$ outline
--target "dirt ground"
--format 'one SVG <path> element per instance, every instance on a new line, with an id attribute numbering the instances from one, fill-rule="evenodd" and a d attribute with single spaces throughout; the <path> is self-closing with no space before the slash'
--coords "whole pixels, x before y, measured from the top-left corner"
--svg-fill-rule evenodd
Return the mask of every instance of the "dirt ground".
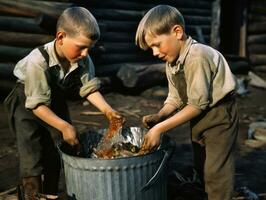
<path id="1" fill-rule="evenodd" d="M 266 120 L 266 90 L 248 86 L 250 92 L 244 97 L 238 97 L 237 100 L 239 108 L 240 118 L 240 127 L 237 150 L 236 171 L 236 189 L 245 186 L 252 191 L 263 196 L 266 192 L 266 146 L 259 141 L 247 141 L 249 123 L 264 120 Z M 104 94 L 107 101 L 116 109 L 123 113 L 127 119 L 126 126 L 140 126 L 141 117 L 144 115 L 154 113 L 159 110 L 162 105 L 167 93 L 167 87 L 155 87 L 141 93 L 141 94 L 133 96 L 116 93 L 112 93 Z M 6 114 L 4 110 L 2 100 L 0 106 L 0 193 L 14 187 L 18 182 L 18 155 L 15 135 L 11 133 L 8 127 Z M 170 161 L 170 166 L 185 176 L 185 173 L 191 169 L 192 163 L 192 158 L 189 133 L 188 128 L 188 123 L 169 132 L 170 137 L 175 141 L 177 146 L 174 155 Z M 69 102 L 69 105 L 73 122 L 79 132 L 85 131 L 92 128 L 100 128 L 107 127 L 107 121 L 103 115 L 90 115 L 93 114 L 98 114 L 96 109 L 92 106 L 81 101 Z M 61 187 L 61 192 L 64 193 L 64 187 Z M 88 116 L 88 111 L 92 111 Z M 190 200 L 191 198 L 186 198 Z"/>

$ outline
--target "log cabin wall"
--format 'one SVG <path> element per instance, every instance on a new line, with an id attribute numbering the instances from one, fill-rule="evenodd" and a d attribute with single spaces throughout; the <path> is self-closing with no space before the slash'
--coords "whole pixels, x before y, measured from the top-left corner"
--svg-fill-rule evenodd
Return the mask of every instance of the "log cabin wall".
<path id="1" fill-rule="evenodd" d="M 140 1 L 134 0 L 129 1 L 123 0 L 109 0 L 102 3 L 97 0 L 89 0 L 91 1 L 81 3 L 81 5 L 89 9 L 98 21 L 102 34 L 100 41 L 97 43 L 95 52 L 94 61 L 98 67 L 97 72 L 100 74 L 105 75 L 111 71 L 115 74 L 120 65 L 116 63 L 135 62 L 145 62 L 149 61 L 154 62 L 158 62 L 160 61 L 153 57 L 150 51 L 146 52 L 135 46 L 135 35 L 138 23 L 144 15 L 147 10 L 159 4 L 169 4 L 179 9 L 184 16 L 186 23 L 186 29 L 187 33 L 197 40 L 210 45 L 210 40 L 212 17 L 212 0 L 183 0 L 173 1 L 161 0 L 157 1 L 147 0 Z"/>
<path id="2" fill-rule="evenodd" d="M 96 67 L 96 72 L 98 76 L 111 76 L 116 74 L 123 65 L 130 63 L 134 63 L 138 64 L 144 62 L 158 63 L 160 61 L 152 56 L 151 52 L 145 52 L 137 48 L 134 43 L 135 34 L 138 23 L 147 10 L 159 4 L 168 4 L 177 7 L 184 16 L 186 23 L 186 32 L 201 43 L 211 44 L 212 16 L 212 6 L 213 0 L 180 0 L 176 1 L 158 0 L 159 1 L 145 0 L 140 1 L 134 0 L 107 0 L 103 2 L 98 0 L 92 0 L 88 1 L 84 0 L 59 0 L 55 1 L 47 0 L 0 0 L 0 82 L 1 80 L 0 89 L 8 87 L 13 78 L 12 73 L 15 63 L 29 53 L 35 47 L 41 45 L 54 39 L 55 25 L 58 17 L 64 9 L 75 5 L 87 7 L 96 18 L 99 24 L 101 32 L 101 38 L 91 53 L 93 59 Z"/>
<path id="3" fill-rule="evenodd" d="M 265 68 L 266 66 L 266 0 L 250 0 L 248 3 L 248 15 L 247 36 L 247 55 L 249 59 L 252 66 L 253 67 L 261 67 Z"/>

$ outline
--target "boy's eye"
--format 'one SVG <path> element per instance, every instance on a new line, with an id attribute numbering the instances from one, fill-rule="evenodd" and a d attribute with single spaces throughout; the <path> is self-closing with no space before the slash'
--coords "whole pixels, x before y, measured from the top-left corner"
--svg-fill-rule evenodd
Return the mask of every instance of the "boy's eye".
<path id="1" fill-rule="evenodd" d="M 154 46 L 156 47 L 160 47 L 160 43 L 155 43 Z"/>

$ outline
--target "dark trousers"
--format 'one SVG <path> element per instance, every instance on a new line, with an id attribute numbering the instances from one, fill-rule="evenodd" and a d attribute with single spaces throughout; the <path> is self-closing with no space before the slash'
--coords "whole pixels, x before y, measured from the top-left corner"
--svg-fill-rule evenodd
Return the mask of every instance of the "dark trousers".
<path id="1" fill-rule="evenodd" d="M 208 200 L 231 200 L 232 198 L 234 186 L 234 173 L 235 169 L 234 160 L 234 153 L 238 130 L 238 116 L 236 103 L 234 98 L 230 98 L 218 103 L 219 104 L 203 113 L 191 121 L 191 133 L 194 158 L 194 166 L 205 185 L 205 190 L 208 195 Z"/>
<path id="2" fill-rule="evenodd" d="M 58 174 L 60 171 L 60 158 L 59 154 L 57 150 L 56 143 L 54 139 L 59 136 L 59 133 L 35 116 L 32 111 L 25 108 L 25 103 L 24 84 L 17 83 L 15 87 L 8 96 L 5 101 L 5 105 L 8 113 L 9 123 L 11 128 L 16 135 L 19 155 L 20 167 L 20 177 L 27 177 L 38 176 L 42 174 Z M 65 119 L 69 119 L 68 111 L 65 102 L 58 99 L 58 104 L 54 100 L 50 108 L 54 107 L 60 112 L 61 118 L 63 114 Z"/>

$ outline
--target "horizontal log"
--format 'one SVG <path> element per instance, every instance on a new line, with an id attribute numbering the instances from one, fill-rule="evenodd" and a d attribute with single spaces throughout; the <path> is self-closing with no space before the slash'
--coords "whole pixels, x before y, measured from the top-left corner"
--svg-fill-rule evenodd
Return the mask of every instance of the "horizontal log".
<path id="1" fill-rule="evenodd" d="M 41 45 L 53 40 L 54 38 L 54 36 L 50 35 L 38 34 L 24 33 L 14 32 L 4 31 L 0 31 L 0 36 L 1 34 L 0 40 L 0 44 L 5 45 L 14 46 L 31 47 L 35 47 L 39 45 Z"/>
<path id="2" fill-rule="evenodd" d="M 133 31 L 135 32 L 137 28 L 139 22 L 135 21 L 120 21 L 104 20 L 98 20 L 99 22 L 100 23 L 106 27 L 106 31 L 109 32 L 129 32 Z"/>
<path id="3" fill-rule="evenodd" d="M 266 22 L 255 22 L 248 25 L 248 31 L 249 33 L 253 33 L 257 34 L 262 33 L 262 34 L 266 32 Z"/>
<path id="4" fill-rule="evenodd" d="M 145 10 L 149 9 L 155 5 L 153 4 L 142 4 L 138 2 L 127 1 L 119 0 L 111 0 L 105 1 L 103 4 L 101 1 L 97 0 L 90 0 L 89 3 L 85 1 L 82 1 L 78 4 L 85 7 L 89 9 L 94 8 L 112 8 L 116 9 L 133 10 Z"/>
<path id="5" fill-rule="evenodd" d="M 124 21 L 129 20 L 136 21 L 140 21 L 143 16 L 144 16 L 145 12 L 145 11 L 124 10 L 114 9 L 90 9 L 90 10 L 97 20 L 103 20 L 101 19 L 112 20 L 120 20 Z M 185 9 L 179 9 L 182 13 L 184 16 L 185 20 L 187 24 L 197 24 L 195 25 L 202 24 L 210 24 L 211 20 L 211 15 L 210 11 L 206 10 L 194 9 L 187 9 L 183 8 Z"/>
<path id="6" fill-rule="evenodd" d="M 38 26 L 50 33 L 55 35 L 56 32 L 57 18 L 54 17 L 46 14 L 44 13 L 42 13 L 37 16 L 36 15 L 35 21 Z"/>
<path id="7" fill-rule="evenodd" d="M 262 54 L 266 52 L 266 43 L 264 44 L 253 44 L 248 46 L 248 50 L 249 54 Z"/>
<path id="8" fill-rule="evenodd" d="M 109 31 L 111 32 L 107 32 L 103 34 L 101 34 L 101 37 L 99 41 L 106 42 L 125 42 L 134 43 L 135 41 L 135 32 L 120 32 L 120 33 Z"/>
<path id="9" fill-rule="evenodd" d="M 116 53 L 118 54 L 103 54 L 97 57 L 92 56 L 92 58 L 95 64 L 103 65 L 106 64 L 110 64 L 128 62 L 133 62 L 150 61 L 157 60 L 157 58 L 153 57 L 152 54 L 148 54 L 147 52 L 144 52 L 140 54 L 122 54 Z"/>
<path id="10" fill-rule="evenodd" d="M 133 31 L 135 33 L 139 22 L 133 21 L 119 21 L 103 20 L 99 20 L 100 23 L 106 27 L 106 31 L 109 32 L 131 32 Z M 190 25 L 188 24 L 185 29 L 186 29 L 187 32 L 191 34 L 196 33 L 197 26 L 198 28 L 199 26 L 202 30 L 203 34 L 208 34 L 210 33 L 211 25 L 200 25 L 202 24 L 196 25 Z"/>
<path id="11" fill-rule="evenodd" d="M 92 8 L 110 8 L 121 9 L 140 10 L 146 10 L 151 8 L 161 3 L 163 4 L 167 4 L 178 7 L 191 8 L 198 8 L 211 9 L 211 1 L 206 2 L 206 1 L 185 0 L 173 1 L 150 1 L 134 2 L 119 0 L 111 0 L 105 1 L 104 5 L 101 1 L 95 0 L 90 0 L 90 2 L 89 3 L 85 2 L 81 2 L 81 5 L 85 7 Z"/>
<path id="12" fill-rule="evenodd" d="M 266 44 L 266 34 L 255 34 L 257 35 L 253 34 L 255 35 L 248 35 L 247 42 L 249 44 L 262 44 L 260 43 Z"/>
<path id="13" fill-rule="evenodd" d="M 15 68 L 15 63 L 0 63 L 0 78 L 5 78 L 11 80 L 15 80 L 15 76 L 13 74 L 14 66 Z"/>
<path id="14" fill-rule="evenodd" d="M 266 12 L 266 2 L 265 2 L 259 1 L 261 2 L 251 2 L 250 5 L 249 12 L 252 13 L 261 14 L 265 14 Z"/>
<path id="15" fill-rule="evenodd" d="M 140 64 L 136 64 L 133 63 L 125 65 L 123 67 L 118 70 L 117 76 L 122 82 L 125 87 L 132 88 L 146 88 L 164 82 L 166 82 L 165 67 L 165 63 L 149 64 L 144 64 L 146 63 Z"/>
<path id="16" fill-rule="evenodd" d="M 120 54 L 127 53 L 135 53 L 140 51 L 140 50 L 133 42 L 131 43 L 127 42 L 129 43 L 116 42 L 118 43 L 112 42 L 106 42 L 102 43 L 96 44 L 95 48 L 103 53 L 122 53 Z"/>
<path id="17" fill-rule="evenodd" d="M 211 20 L 212 20 L 211 16 L 198 16 L 184 15 L 184 19 L 186 24 L 189 25 L 194 25 L 198 26 L 207 25 L 211 25 Z"/>
<path id="18" fill-rule="evenodd" d="M 30 17 L 34 17 L 38 14 L 35 11 L 31 10 L 26 11 L 21 9 L 17 9 L 16 7 L 13 7 L 9 5 L 6 5 L 1 2 L 0 3 L 0 13 L 2 13 L 10 15 L 19 16 Z"/>
<path id="19" fill-rule="evenodd" d="M 27 55 L 33 49 L 31 48 L 25 48 L 21 47 L 11 46 L 0 45 L 0 61 L 9 61 L 16 62 L 18 61 Z"/>
<path id="20" fill-rule="evenodd" d="M 249 57 L 250 61 L 252 65 L 262 65 L 266 64 L 266 54 L 250 54 Z"/>
<path id="21" fill-rule="evenodd" d="M 253 69 L 257 72 L 262 72 L 266 73 L 266 64 L 264 65 L 253 65 Z"/>
<path id="22" fill-rule="evenodd" d="M 0 0 L 0 12 L 12 14 L 13 13 L 17 15 L 19 11 L 21 15 L 26 16 L 34 17 L 41 13 L 45 13 L 49 15 L 57 18 L 61 14 L 63 10 L 75 4 L 71 3 L 51 2 L 42 1 L 24 0 L 22 1 L 18 0 L 8 1 L 4 0 Z"/>
<path id="23" fill-rule="evenodd" d="M 181 15 L 197 16 L 212 16 L 211 11 L 211 9 L 197 8 L 191 7 L 193 8 L 183 8 L 178 7 L 178 10 L 183 14 Z"/>
<path id="24" fill-rule="evenodd" d="M 40 28 L 36 23 L 34 18 L 19 17 L 1 16 L 0 17 L 0 24 L 1 30 L 11 31 L 29 33 L 38 33 L 40 34 L 48 32 Z"/>
<path id="25" fill-rule="evenodd" d="M 212 1 L 206 1 L 200 0 L 202 1 L 192 0 L 183 0 L 173 1 L 161 0 L 157 0 L 156 3 L 156 5 L 161 4 L 166 4 L 179 8 L 179 7 L 190 8 L 202 8 L 211 10 L 212 6 Z M 155 1 L 151 0 L 144 0 L 141 2 L 146 3 L 152 3 Z"/>
<path id="26" fill-rule="evenodd" d="M 249 23 L 258 22 L 262 22 L 266 21 L 266 12 L 263 14 L 258 14 L 252 13 L 254 14 L 249 14 L 248 17 Z"/>
<path id="27" fill-rule="evenodd" d="M 144 15 L 145 11 L 124 10 L 114 9 L 97 9 L 91 8 L 90 10 L 93 15 L 94 15 L 97 20 L 101 19 L 116 20 L 133 20 L 137 21 L 141 19 Z"/>
<path id="28" fill-rule="evenodd" d="M 3 95 L 3 92 L 6 93 L 4 96 L 7 96 L 10 91 L 12 90 L 15 85 L 16 81 L 15 83 L 15 80 L 11 80 L 2 78 L 0 80 L 0 87 L 1 95 Z M 1 186 L 3 186 L 2 184 L 2 180 L 1 182 Z M 14 173 L 11 174 L 14 175 Z M 1 176 L 1 171 L 0 174 Z M 16 170 L 17 172 L 17 169 Z"/>

